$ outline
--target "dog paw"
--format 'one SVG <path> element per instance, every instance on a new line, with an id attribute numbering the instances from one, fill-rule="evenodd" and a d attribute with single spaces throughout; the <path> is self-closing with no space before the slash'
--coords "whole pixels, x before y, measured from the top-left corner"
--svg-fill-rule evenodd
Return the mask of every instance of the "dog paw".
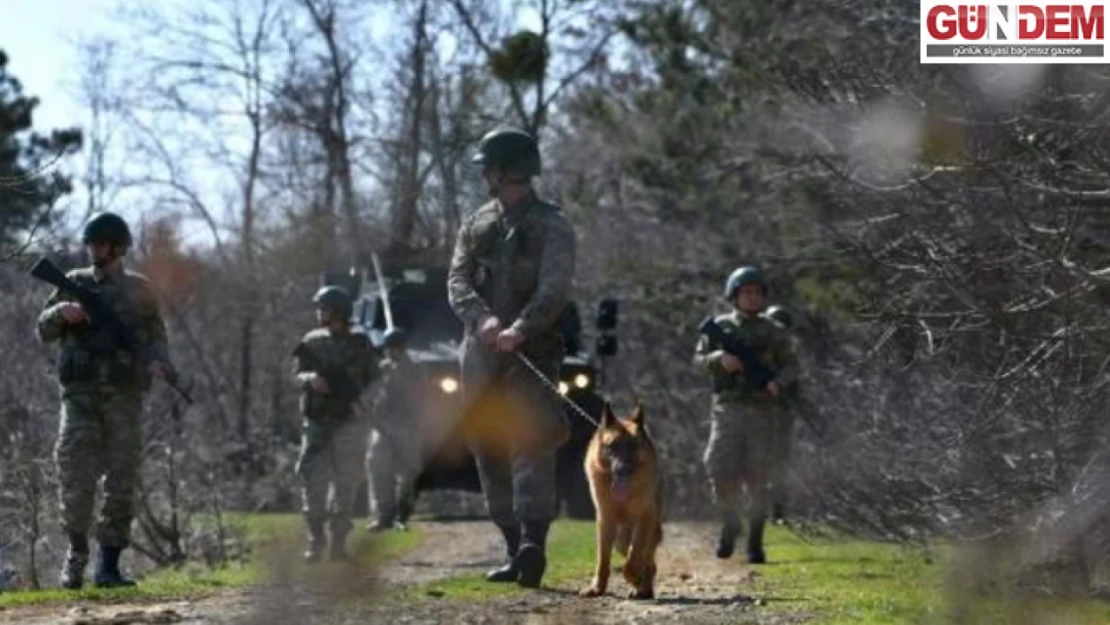
<path id="1" fill-rule="evenodd" d="M 596 585 L 592 585 L 580 591 L 579 595 L 583 597 L 592 598 L 601 596 L 605 594 L 605 590 L 600 588 Z"/>
<path id="2" fill-rule="evenodd" d="M 639 600 L 645 600 L 654 599 L 655 595 L 653 589 L 647 588 L 649 589 L 635 589 L 628 592 L 627 597 L 628 599 Z"/>

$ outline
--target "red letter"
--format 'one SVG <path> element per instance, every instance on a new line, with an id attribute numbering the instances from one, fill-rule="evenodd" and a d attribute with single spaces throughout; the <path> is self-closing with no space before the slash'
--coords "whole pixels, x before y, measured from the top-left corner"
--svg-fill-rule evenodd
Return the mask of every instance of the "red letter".
<path id="1" fill-rule="evenodd" d="M 960 32 L 962 37 L 967 40 L 974 40 L 982 38 L 987 33 L 988 21 L 987 7 L 983 5 L 978 5 L 973 7 L 963 6 L 959 6 L 960 22 Z M 975 25 L 974 31 L 968 22 L 974 19 Z"/>
<path id="2" fill-rule="evenodd" d="M 1050 40 L 1059 39 L 1067 39 L 1071 37 L 1070 29 L 1063 31 L 1060 27 L 1070 25 L 1070 12 L 1069 7 L 1065 6 L 1054 5 L 1047 8 L 1047 17 L 1045 38 Z"/>
<path id="3" fill-rule="evenodd" d="M 1044 28 L 1044 15 L 1042 11 L 1039 7 L 1031 5 L 1020 5 L 1018 9 L 1019 18 L 1029 18 L 1027 19 L 1019 19 L 1018 29 L 1019 33 L 1019 39 L 1037 39 L 1042 36 Z"/>
<path id="4" fill-rule="evenodd" d="M 1073 21 L 1072 30 L 1072 37 L 1077 38 L 1101 40 L 1104 39 L 1104 10 L 1102 5 L 1095 5 L 1091 7 L 1089 15 L 1085 14 L 1084 7 L 1080 6 L 1072 6 L 1072 13 Z"/>
<path id="5" fill-rule="evenodd" d="M 955 18 L 955 11 L 952 7 L 940 5 L 932 7 L 927 16 L 927 27 L 930 37 L 937 40 L 945 40 L 953 38 L 956 34 L 957 30 L 955 22 L 952 18 Z M 945 17 L 949 19 L 942 19 Z"/>

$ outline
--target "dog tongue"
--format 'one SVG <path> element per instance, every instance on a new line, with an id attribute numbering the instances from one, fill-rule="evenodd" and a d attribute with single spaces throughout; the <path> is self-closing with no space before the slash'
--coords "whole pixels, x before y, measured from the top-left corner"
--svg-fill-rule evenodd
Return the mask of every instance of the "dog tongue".
<path id="1" fill-rule="evenodd" d="M 622 501 L 626 500 L 629 494 L 630 486 L 630 480 L 625 477 L 614 477 L 611 486 L 611 493 L 614 499 L 618 501 Z"/>

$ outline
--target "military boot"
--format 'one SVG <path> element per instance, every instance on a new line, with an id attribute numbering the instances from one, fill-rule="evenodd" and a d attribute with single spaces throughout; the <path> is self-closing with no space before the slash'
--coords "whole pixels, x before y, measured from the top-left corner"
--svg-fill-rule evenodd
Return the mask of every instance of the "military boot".
<path id="1" fill-rule="evenodd" d="M 765 523 L 765 517 L 757 517 L 751 521 L 751 527 L 748 537 L 747 546 L 748 562 L 751 564 L 762 564 L 766 563 L 766 558 L 763 547 L 763 538 Z"/>
<path id="2" fill-rule="evenodd" d="M 340 562 L 353 563 L 354 561 L 349 555 L 346 550 L 346 539 L 349 531 L 341 530 L 335 531 L 334 529 L 332 532 L 329 554 L 329 560 L 333 562 Z"/>
<path id="3" fill-rule="evenodd" d="M 304 559 L 308 564 L 319 562 L 322 557 L 326 542 L 323 522 L 317 521 L 308 521 L 308 546 L 304 554 Z"/>
<path id="4" fill-rule="evenodd" d="M 716 556 L 721 559 L 727 559 L 731 557 L 734 552 L 736 540 L 742 532 L 742 526 L 738 520 L 726 520 L 722 525 L 718 540 L 716 551 Z"/>
<path id="5" fill-rule="evenodd" d="M 531 521 L 523 523 L 523 534 L 520 548 L 514 561 L 516 567 L 519 571 L 518 585 L 529 588 L 539 588 L 546 568 L 546 541 L 550 522 L 543 522 Z"/>
<path id="6" fill-rule="evenodd" d="M 84 572 L 89 559 L 89 550 L 88 539 L 84 534 L 69 533 L 69 546 L 66 558 L 60 576 L 60 584 L 62 588 L 73 590 L 82 588 L 84 580 Z"/>
<path id="7" fill-rule="evenodd" d="M 119 570 L 119 560 L 122 550 L 117 547 L 109 547 L 101 545 L 98 566 L 95 576 L 95 586 L 103 588 L 128 587 L 137 585 L 134 581 L 124 577 Z"/>
<path id="8" fill-rule="evenodd" d="M 513 526 L 498 526 L 502 533 L 506 544 L 506 549 L 508 557 L 508 563 L 499 568 L 489 571 L 486 576 L 486 580 L 492 582 L 513 582 L 518 581 L 520 573 L 516 566 L 515 559 L 520 546 L 521 534 L 519 527 Z"/>

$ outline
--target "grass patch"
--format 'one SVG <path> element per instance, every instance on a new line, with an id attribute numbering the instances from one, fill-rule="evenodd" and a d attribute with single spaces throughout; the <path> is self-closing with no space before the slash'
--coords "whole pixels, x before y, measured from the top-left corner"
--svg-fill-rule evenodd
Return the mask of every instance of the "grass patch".
<path id="1" fill-rule="evenodd" d="M 242 530 L 252 558 L 241 564 L 234 562 L 218 568 L 209 568 L 193 563 L 178 569 L 163 569 L 142 577 L 135 588 L 97 589 L 87 580 L 85 589 L 75 591 L 56 589 L 17 591 L 0 593 L 0 608 L 45 604 L 93 601 L 109 603 L 201 598 L 226 589 L 241 588 L 266 581 L 270 573 L 262 555 L 277 549 L 295 550 L 293 576 L 309 578 L 314 572 L 299 560 L 303 544 L 303 519 L 297 514 L 263 515 L 259 514 L 228 515 L 224 520 L 228 527 Z M 417 526 L 406 532 L 390 532 L 371 536 L 356 528 L 348 541 L 349 551 L 362 566 L 374 567 L 400 556 L 418 546 L 424 537 Z M 88 569 L 91 574 L 96 559 Z"/>

